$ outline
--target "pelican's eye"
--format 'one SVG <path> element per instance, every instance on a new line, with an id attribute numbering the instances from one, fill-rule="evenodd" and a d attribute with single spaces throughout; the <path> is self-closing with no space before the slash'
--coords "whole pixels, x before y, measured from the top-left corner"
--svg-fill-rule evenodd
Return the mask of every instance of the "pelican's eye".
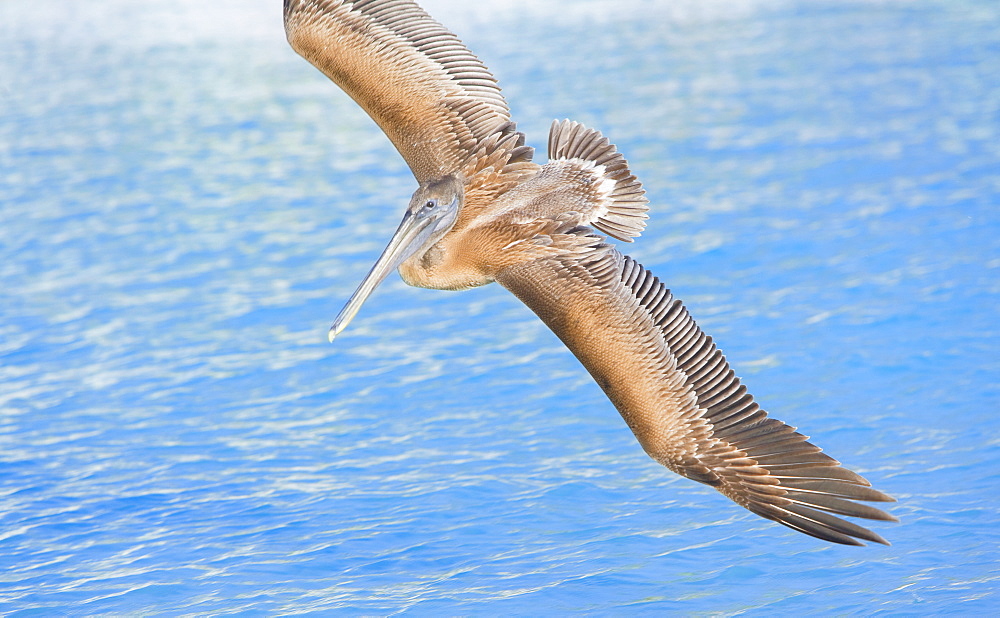
<path id="1" fill-rule="evenodd" d="M 429 199 L 424 204 L 422 209 L 424 212 L 428 212 L 434 209 L 437 205 L 437 200 Z"/>

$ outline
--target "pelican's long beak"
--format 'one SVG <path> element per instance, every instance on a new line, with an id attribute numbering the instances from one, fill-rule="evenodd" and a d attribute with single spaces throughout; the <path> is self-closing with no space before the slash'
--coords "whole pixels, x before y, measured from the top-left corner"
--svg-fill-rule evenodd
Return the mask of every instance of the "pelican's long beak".
<path id="1" fill-rule="evenodd" d="M 404 261 L 420 249 L 430 236 L 435 228 L 434 219 L 411 213 L 408 209 L 398 228 L 385 249 L 370 271 L 337 317 L 329 331 L 328 335 L 330 342 L 345 329 L 368 297 L 383 280 Z"/>

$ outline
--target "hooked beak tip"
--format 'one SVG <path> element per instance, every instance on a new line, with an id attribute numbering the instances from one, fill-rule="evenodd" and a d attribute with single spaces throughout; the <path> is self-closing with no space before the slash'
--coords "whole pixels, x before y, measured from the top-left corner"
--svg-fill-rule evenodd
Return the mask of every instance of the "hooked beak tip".
<path id="1" fill-rule="evenodd" d="M 329 329 L 328 334 L 328 341 L 332 344 L 340 331 L 336 328 L 336 324 Z"/>

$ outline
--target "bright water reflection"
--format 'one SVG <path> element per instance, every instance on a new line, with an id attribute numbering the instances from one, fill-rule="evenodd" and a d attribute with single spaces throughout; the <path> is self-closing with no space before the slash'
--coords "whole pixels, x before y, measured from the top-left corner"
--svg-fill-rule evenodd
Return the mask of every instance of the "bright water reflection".
<path id="1" fill-rule="evenodd" d="M 833 548 L 745 514 L 709 489 L 673 477 L 644 456 L 615 412 L 575 361 L 528 311 L 495 286 L 457 294 L 411 289 L 392 279 L 333 347 L 324 342 L 327 326 L 394 228 L 414 182 L 393 149 L 356 107 L 285 45 L 277 2 L 115 2 L 0 5 L 0 454 L 0 608 L 6 613 L 302 612 L 306 611 L 491 613 L 591 612 L 920 613 L 996 611 L 998 338 L 1000 157 L 1000 12 L 992 2 L 625 2 L 610 16 L 599 2 L 503 2 L 489 10 L 443 0 L 426 4 L 479 54 L 500 78 L 522 129 L 540 147 L 552 117 L 571 117 L 599 128 L 620 145 L 649 191 L 654 209 L 647 234 L 628 250 L 669 284 L 723 348 L 763 404 L 899 499 L 900 525 L 879 527 L 894 547 Z"/>

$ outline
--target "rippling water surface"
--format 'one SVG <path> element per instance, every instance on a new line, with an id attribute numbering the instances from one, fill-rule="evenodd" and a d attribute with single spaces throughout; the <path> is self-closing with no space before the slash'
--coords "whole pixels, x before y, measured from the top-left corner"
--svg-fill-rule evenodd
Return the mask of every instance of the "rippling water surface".
<path id="1" fill-rule="evenodd" d="M 654 211 L 646 235 L 626 250 L 664 279 L 719 344 L 764 406 L 895 497 L 901 524 L 875 525 L 893 547 L 834 547 L 754 517 L 713 491 L 667 472 L 644 455 L 620 418 L 575 360 L 529 311 L 496 285 L 458 294 L 409 288 L 393 276 L 334 346 L 325 342 L 326 328 L 393 230 L 415 183 L 394 149 L 361 111 L 284 43 L 279 2 L 110 2 L 0 4 L 0 612 L 38 614 L 296 612 L 495 614 L 593 613 L 996 613 L 1000 428 L 1000 10 L 993 1 L 620 2 L 495 2 L 426 2 L 498 74 L 520 126 L 540 149 L 552 117 L 570 117 L 599 128 L 619 145 L 648 189 Z"/>

